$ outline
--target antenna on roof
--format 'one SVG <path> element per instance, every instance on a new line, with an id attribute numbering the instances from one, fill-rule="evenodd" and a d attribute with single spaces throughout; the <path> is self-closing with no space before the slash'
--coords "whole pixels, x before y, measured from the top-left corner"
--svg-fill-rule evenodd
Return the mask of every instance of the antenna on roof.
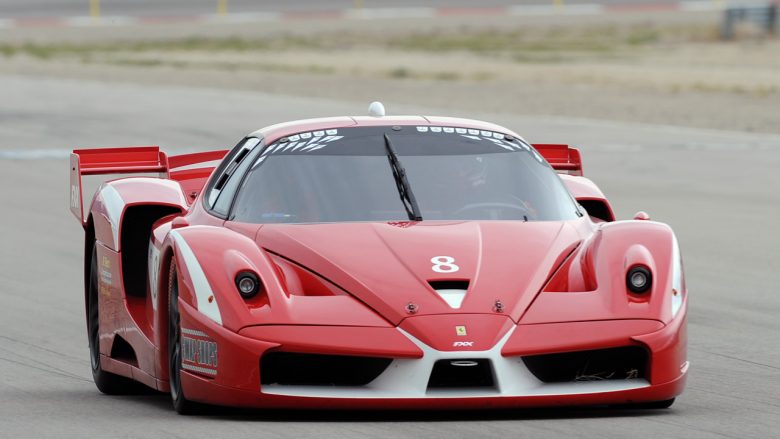
<path id="1" fill-rule="evenodd" d="M 369 116 L 374 117 L 382 117 L 386 114 L 384 105 L 378 101 L 373 101 L 369 106 L 368 110 Z"/>

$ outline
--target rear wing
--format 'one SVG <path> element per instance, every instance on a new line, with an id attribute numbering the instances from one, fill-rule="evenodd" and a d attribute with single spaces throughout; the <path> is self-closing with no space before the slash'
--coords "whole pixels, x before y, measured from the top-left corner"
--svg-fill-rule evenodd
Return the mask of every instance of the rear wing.
<path id="1" fill-rule="evenodd" d="M 533 146 L 550 164 L 554 170 L 571 175 L 578 176 L 583 176 L 581 157 L 579 150 L 563 144 L 533 144 Z"/>
<path id="2" fill-rule="evenodd" d="M 221 160 L 229 150 L 219 150 L 172 156 L 168 156 L 156 146 L 83 149 L 74 150 L 70 157 L 70 210 L 82 224 L 87 224 L 84 212 L 82 176 L 97 175 L 151 173 L 159 173 L 160 177 L 179 181 L 185 193 L 191 190 L 199 191 L 213 170 L 214 166 L 198 166 L 209 162 Z"/>

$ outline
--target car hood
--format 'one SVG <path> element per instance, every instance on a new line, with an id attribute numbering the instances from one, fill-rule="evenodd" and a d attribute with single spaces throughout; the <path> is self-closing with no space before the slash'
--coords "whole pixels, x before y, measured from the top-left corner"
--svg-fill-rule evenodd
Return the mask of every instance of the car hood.
<path id="1" fill-rule="evenodd" d="M 554 271 L 581 240 L 576 228 L 569 222 L 462 221 L 457 222 L 425 221 L 423 222 L 310 224 L 296 225 L 263 225 L 257 233 L 256 240 L 261 248 L 305 267 L 339 286 L 397 326 L 407 317 L 440 314 L 467 313 L 471 314 L 502 313 L 517 322 Z M 465 296 L 459 290 L 467 284 Z"/>

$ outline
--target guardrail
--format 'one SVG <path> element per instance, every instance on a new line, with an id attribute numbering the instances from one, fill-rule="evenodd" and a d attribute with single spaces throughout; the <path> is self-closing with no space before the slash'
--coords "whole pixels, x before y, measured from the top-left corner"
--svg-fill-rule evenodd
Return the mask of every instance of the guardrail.
<path id="1" fill-rule="evenodd" d="M 780 3 L 771 3 L 764 5 L 753 5 L 731 6 L 727 7 L 724 12 L 724 17 L 720 31 L 720 37 L 724 40 L 732 40 L 735 36 L 735 28 L 741 23 L 750 23 L 760 28 L 767 34 L 780 34 Z"/>

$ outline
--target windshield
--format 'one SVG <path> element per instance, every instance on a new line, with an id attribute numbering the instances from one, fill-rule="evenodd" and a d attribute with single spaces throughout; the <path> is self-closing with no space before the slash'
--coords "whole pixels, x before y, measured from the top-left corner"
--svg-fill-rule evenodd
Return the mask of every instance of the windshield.
<path id="1" fill-rule="evenodd" d="M 499 133 L 451 127 L 363 127 L 302 133 L 270 144 L 248 171 L 234 203 L 232 219 L 243 222 L 262 223 L 310 223 L 356 221 L 409 221 L 410 213 L 402 198 L 404 190 L 395 176 L 386 141 L 391 142 L 393 154 L 405 171 L 409 188 L 415 198 L 422 220 L 496 220 L 553 221 L 575 219 L 578 213 L 577 207 L 558 176 L 539 154 L 524 142 Z"/>

